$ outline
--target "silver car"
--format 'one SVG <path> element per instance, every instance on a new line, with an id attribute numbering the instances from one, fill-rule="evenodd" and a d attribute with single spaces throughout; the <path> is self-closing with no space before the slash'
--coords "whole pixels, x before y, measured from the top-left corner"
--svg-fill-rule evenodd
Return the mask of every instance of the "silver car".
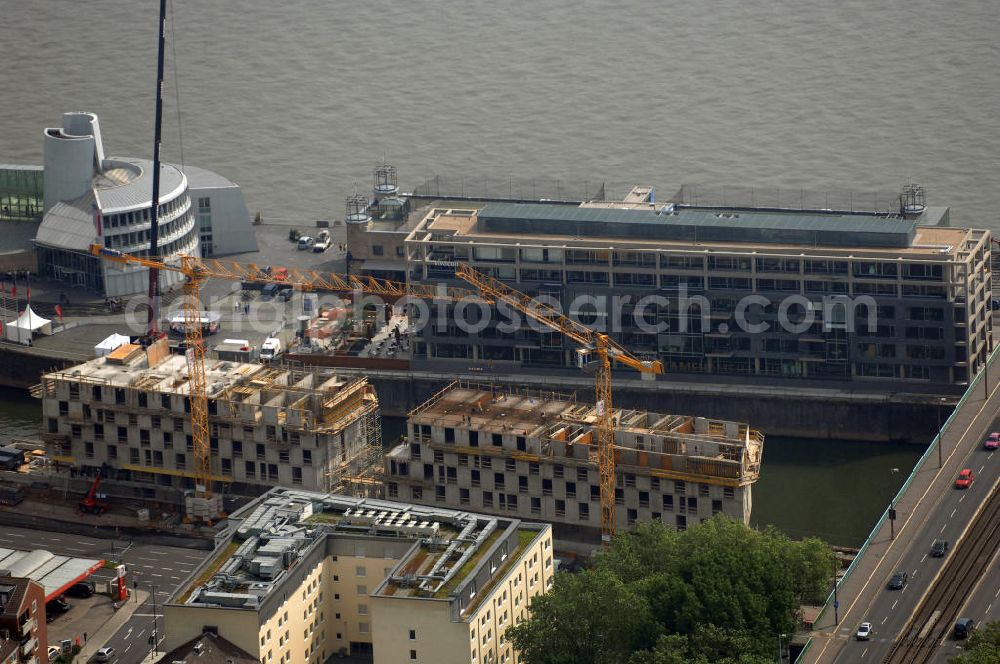
<path id="1" fill-rule="evenodd" d="M 872 632 L 872 626 L 870 622 L 862 622 L 859 627 L 856 633 L 856 639 L 860 641 L 865 641 L 869 640 Z"/>
<path id="2" fill-rule="evenodd" d="M 115 648 L 108 646 L 99 649 L 93 658 L 97 662 L 109 662 L 114 659 L 116 652 Z"/>

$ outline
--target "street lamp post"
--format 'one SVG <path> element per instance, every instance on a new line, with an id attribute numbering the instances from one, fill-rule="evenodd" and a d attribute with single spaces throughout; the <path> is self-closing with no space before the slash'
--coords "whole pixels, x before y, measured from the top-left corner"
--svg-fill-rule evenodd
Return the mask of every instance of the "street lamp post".
<path id="1" fill-rule="evenodd" d="M 890 474 L 890 500 L 888 512 L 888 516 L 890 523 L 890 536 L 891 540 L 894 540 L 894 524 L 896 517 L 896 512 L 894 504 L 895 496 L 892 492 L 893 486 L 892 477 L 899 472 L 899 468 L 892 468 Z"/>
<path id="2" fill-rule="evenodd" d="M 778 656 L 777 660 L 778 664 L 781 664 L 783 661 L 783 642 L 787 635 L 781 632 L 778 636 Z"/>
<path id="3" fill-rule="evenodd" d="M 839 561 L 839 558 L 835 557 L 833 564 L 833 586 L 834 604 L 835 625 L 839 625 L 839 609 L 838 586 L 837 569 Z"/>
<path id="4" fill-rule="evenodd" d="M 939 465 L 939 469 L 943 466 L 942 458 L 943 433 L 942 430 L 942 409 L 947 400 L 946 398 L 942 397 L 938 399 L 937 410 L 938 429 L 937 440 L 937 448 Z"/>
<path id="5" fill-rule="evenodd" d="M 156 599 L 157 586 L 150 584 L 153 614 L 152 633 L 150 639 L 150 660 L 152 661 L 156 653 L 157 641 L 157 622 Z"/>

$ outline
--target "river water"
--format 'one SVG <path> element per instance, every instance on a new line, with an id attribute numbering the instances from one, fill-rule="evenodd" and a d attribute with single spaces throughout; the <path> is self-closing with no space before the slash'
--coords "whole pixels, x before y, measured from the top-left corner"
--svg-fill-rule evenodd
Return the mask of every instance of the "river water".
<path id="1" fill-rule="evenodd" d="M 219 1 L 171 0 L 176 37 L 168 48 L 163 156 L 215 170 L 243 185 L 250 208 L 270 219 L 342 218 L 344 196 L 370 187 L 372 166 L 385 155 L 398 167 L 405 190 L 436 174 L 652 183 L 671 193 L 682 183 L 750 185 L 798 190 L 897 190 L 910 180 L 926 185 L 930 204 L 952 206 L 954 224 L 998 228 L 996 183 L 1000 180 L 1000 133 L 993 127 L 1000 98 L 996 0 L 837 0 L 728 0 L 701 3 L 672 0 L 540 0 L 510 3 L 493 0 Z M 0 118 L 0 163 L 42 163 L 42 127 L 56 125 L 63 110 L 98 112 L 109 154 L 151 155 L 157 3 L 112 0 L 4 2 L 0 27 L 2 114 Z"/>
<path id="2" fill-rule="evenodd" d="M 752 524 L 758 527 L 773 525 L 794 538 L 815 536 L 837 545 L 858 546 L 864 540 L 888 502 L 891 492 L 893 496 L 921 452 L 918 447 L 911 445 L 781 438 L 771 437 L 766 439 L 761 478 L 753 489 Z M 40 402 L 19 391 L 0 389 L 0 445 L 15 437 L 37 438 L 41 414 Z M 382 423 L 383 441 L 390 448 L 405 434 L 405 419 L 387 416 Z M 893 474 L 891 468 L 901 468 L 901 473 Z"/>
<path id="3" fill-rule="evenodd" d="M 670 193 L 683 183 L 816 190 L 894 191 L 910 180 L 926 186 L 929 204 L 951 206 L 953 224 L 998 229 L 996 184 L 1000 179 L 1000 134 L 993 125 L 1000 97 L 996 1 L 732 0 L 720 2 L 557 0 L 511 3 L 482 0 L 366 0 L 362 2 L 245 0 L 240 3 L 173 0 L 169 15 L 163 158 L 213 169 L 242 185 L 250 208 L 272 221 L 341 218 L 345 196 L 370 186 L 372 167 L 385 156 L 398 167 L 404 191 L 437 174 L 492 179 L 546 178 L 650 184 Z M 0 163 L 42 163 L 42 127 L 57 125 L 62 111 L 85 110 L 99 113 L 108 154 L 151 156 L 157 4 L 116 0 L 4 2 L 0 30 L 1 70 Z M 892 467 L 910 468 L 919 451 L 913 447 L 771 438 L 766 444 L 763 476 L 755 489 L 755 523 L 774 523 L 794 535 L 817 534 L 844 545 L 861 541 L 889 497 Z M 36 425 L 38 404 L 0 391 L 0 435 L 23 435 Z"/>

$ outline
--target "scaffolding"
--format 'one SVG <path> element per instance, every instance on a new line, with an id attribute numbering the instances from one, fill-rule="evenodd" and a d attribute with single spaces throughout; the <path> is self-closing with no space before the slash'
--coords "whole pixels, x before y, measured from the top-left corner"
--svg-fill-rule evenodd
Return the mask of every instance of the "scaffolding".
<path id="1" fill-rule="evenodd" d="M 379 498 L 383 496 L 381 417 L 377 407 L 369 407 L 366 402 L 361 418 L 361 444 L 353 449 L 348 448 L 345 441 L 342 446 L 340 459 L 331 459 L 329 468 L 327 490 L 332 493 L 361 497 Z"/>

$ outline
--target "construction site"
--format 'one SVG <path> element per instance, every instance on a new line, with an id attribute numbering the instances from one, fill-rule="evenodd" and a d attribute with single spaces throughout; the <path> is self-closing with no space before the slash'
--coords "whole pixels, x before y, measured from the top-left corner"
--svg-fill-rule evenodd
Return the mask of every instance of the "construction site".
<path id="1" fill-rule="evenodd" d="M 601 475 L 598 461 L 597 430 L 601 407 L 577 401 L 573 394 L 497 387 L 458 380 L 409 413 L 408 439 L 385 455 L 387 498 L 552 522 L 559 541 L 591 541 L 600 530 Z M 639 521 L 659 520 L 680 530 L 720 512 L 748 524 L 752 505 L 752 486 L 759 478 L 764 435 L 743 423 L 625 409 L 614 410 L 615 509 L 618 523 L 630 526 Z"/>
<path id="2" fill-rule="evenodd" d="M 215 487 L 230 493 L 256 495 L 275 485 L 362 496 L 378 488 L 382 454 L 379 402 L 366 378 L 345 378 L 333 373 L 207 359 L 203 367 L 210 451 L 207 491 Z M 177 503 L 177 491 L 195 490 L 195 449 L 192 435 L 190 361 L 186 356 L 169 354 L 166 339 L 145 348 L 129 343 L 106 355 L 65 370 L 45 374 L 34 395 L 43 400 L 42 436 L 52 462 L 74 466 L 81 472 L 136 485 L 136 497 Z"/>

